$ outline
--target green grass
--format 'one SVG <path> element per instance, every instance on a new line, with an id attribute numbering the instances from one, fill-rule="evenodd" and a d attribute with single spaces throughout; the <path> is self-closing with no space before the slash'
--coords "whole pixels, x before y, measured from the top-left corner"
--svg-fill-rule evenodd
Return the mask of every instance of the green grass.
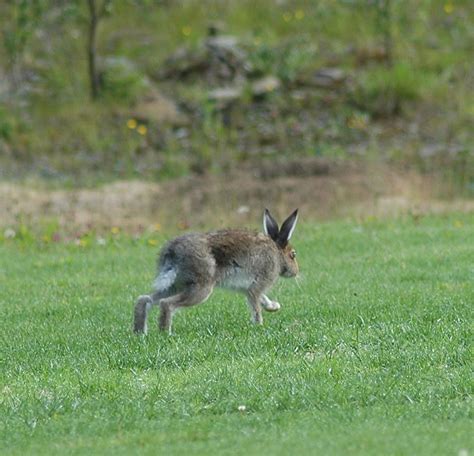
<path id="1" fill-rule="evenodd" d="M 152 279 L 156 249 L 145 240 L 118 239 L 103 246 L 41 245 L 29 240 L 0 242 L 1 363 L 0 368 L 0 453 L 5 454 L 271 454 L 466 454 L 473 450 L 472 425 L 472 305 L 474 301 L 474 215 L 386 221 L 344 222 L 299 226 L 294 238 L 302 272 L 299 284 L 291 280 L 278 282 L 270 296 L 283 304 L 280 313 L 266 315 L 264 327 L 251 327 L 243 297 L 218 290 L 207 303 L 176 315 L 173 336 L 160 335 L 153 324 L 148 337 L 137 337 L 130 333 L 133 300 L 146 290 Z"/>

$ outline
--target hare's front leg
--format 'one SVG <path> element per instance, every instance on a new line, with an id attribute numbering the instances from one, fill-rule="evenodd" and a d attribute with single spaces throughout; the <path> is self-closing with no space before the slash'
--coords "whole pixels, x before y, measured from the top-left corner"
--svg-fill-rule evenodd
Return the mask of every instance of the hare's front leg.
<path id="1" fill-rule="evenodd" d="M 262 297 L 262 293 L 255 290 L 247 290 L 247 300 L 251 313 L 251 321 L 256 324 L 261 325 L 263 324 L 262 312 L 261 303 Z"/>
<path id="2" fill-rule="evenodd" d="M 261 300 L 261 304 L 266 311 L 270 312 L 274 312 L 279 311 L 281 307 L 279 303 L 275 301 L 270 300 L 265 294 L 262 294 Z"/>

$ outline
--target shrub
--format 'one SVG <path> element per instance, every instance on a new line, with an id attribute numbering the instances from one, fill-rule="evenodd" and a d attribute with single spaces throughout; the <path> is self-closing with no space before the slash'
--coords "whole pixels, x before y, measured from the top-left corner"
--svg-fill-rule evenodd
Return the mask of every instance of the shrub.
<path id="1" fill-rule="evenodd" d="M 393 115 L 399 113 L 404 102 L 414 100 L 419 98 L 422 81 L 419 73 L 414 68 L 404 64 L 397 64 L 392 67 L 376 67 L 368 70 L 357 83 L 353 95 L 353 102 L 359 108 L 377 117 Z"/>
<path id="2" fill-rule="evenodd" d="M 122 57 L 111 57 L 105 59 L 102 65 L 101 74 L 101 79 L 102 93 L 104 97 L 120 101 L 127 102 L 133 101 L 144 92 L 148 85 L 147 79 L 136 67 L 130 60 Z"/>
<path id="3" fill-rule="evenodd" d="M 8 140 L 11 138 L 14 126 L 13 127 L 13 122 L 8 113 L 7 109 L 6 109 L 0 105 L 0 139 Z"/>

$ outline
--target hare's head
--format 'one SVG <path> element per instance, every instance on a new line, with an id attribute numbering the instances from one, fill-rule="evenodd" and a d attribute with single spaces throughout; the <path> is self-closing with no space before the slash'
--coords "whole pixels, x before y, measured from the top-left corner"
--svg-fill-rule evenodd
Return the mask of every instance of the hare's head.
<path id="1" fill-rule="evenodd" d="M 298 273 L 299 269 L 296 259 L 296 252 L 289 243 L 289 241 L 294 231 L 298 217 L 298 210 L 296 210 L 285 220 L 280 229 L 277 223 L 271 215 L 269 211 L 266 208 L 264 212 L 263 223 L 264 231 L 276 244 L 280 253 L 279 257 L 280 261 L 280 275 L 284 277 L 295 277 Z"/>

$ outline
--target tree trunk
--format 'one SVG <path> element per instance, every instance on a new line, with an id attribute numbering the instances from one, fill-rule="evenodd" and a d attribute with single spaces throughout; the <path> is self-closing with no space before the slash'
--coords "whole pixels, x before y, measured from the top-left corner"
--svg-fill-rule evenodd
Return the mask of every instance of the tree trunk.
<path id="1" fill-rule="evenodd" d="M 393 67 L 393 48 L 392 19 L 391 0 L 381 0 L 380 4 L 383 24 L 383 29 L 384 49 L 386 57 L 385 62 L 388 67 Z"/>
<path id="2" fill-rule="evenodd" d="M 92 100 L 96 100 L 99 95 L 99 77 L 97 72 L 96 59 L 96 36 L 98 21 L 98 15 L 95 0 L 88 0 L 89 11 L 90 15 L 89 21 L 88 40 L 88 66 L 90 89 L 90 93 Z"/>

